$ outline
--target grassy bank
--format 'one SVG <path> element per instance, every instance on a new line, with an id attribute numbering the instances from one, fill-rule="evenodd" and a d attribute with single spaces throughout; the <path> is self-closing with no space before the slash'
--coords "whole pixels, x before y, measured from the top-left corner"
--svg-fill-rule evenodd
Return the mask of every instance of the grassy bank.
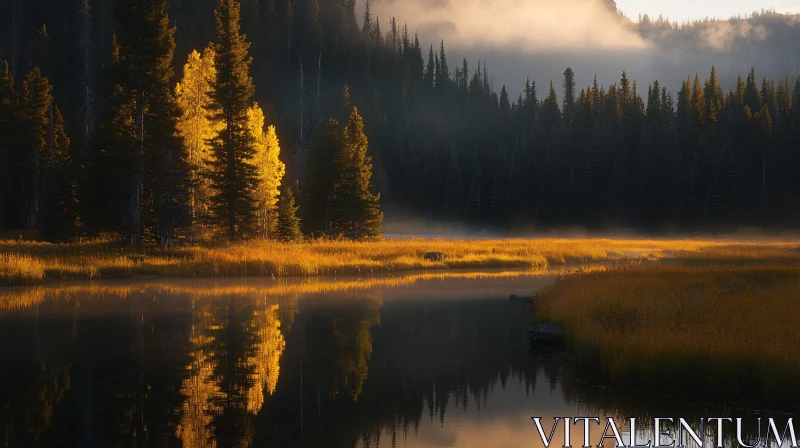
<path id="1" fill-rule="evenodd" d="M 426 269 L 470 269 L 515 268 L 536 269 L 570 263 L 585 263 L 624 259 L 655 259 L 672 256 L 677 253 L 702 255 L 714 250 L 728 249 L 752 257 L 764 251 L 789 253 L 798 243 L 739 243 L 685 240 L 545 239 L 459 240 L 427 239 L 404 239 L 371 242 L 317 241 L 298 244 L 284 244 L 262 241 L 220 246 L 199 246 L 168 250 L 133 250 L 113 243 L 95 242 L 56 245 L 12 240 L 0 241 L 0 285 L 23 285 L 40 284 L 49 280 L 154 277 L 210 277 L 359 275 Z M 445 256 L 441 262 L 424 260 L 425 252 L 442 252 Z"/>
<path id="2" fill-rule="evenodd" d="M 580 276 L 562 277 L 538 297 L 536 305 L 539 318 L 559 323 L 565 327 L 578 370 L 581 374 L 620 389 L 635 391 L 657 391 L 663 395 L 685 395 L 696 394 L 723 399 L 753 397 L 778 400 L 800 398 L 800 387 L 796 380 L 800 372 L 800 253 L 772 253 L 775 258 L 760 253 L 742 258 L 739 264 L 732 263 L 733 253 L 727 259 L 722 252 L 705 257 L 695 254 L 661 263 L 622 267 Z"/>

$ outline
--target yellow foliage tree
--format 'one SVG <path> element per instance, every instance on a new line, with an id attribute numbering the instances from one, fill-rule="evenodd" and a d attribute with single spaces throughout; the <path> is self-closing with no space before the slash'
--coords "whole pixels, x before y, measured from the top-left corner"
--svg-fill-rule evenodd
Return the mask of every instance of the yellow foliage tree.
<path id="1" fill-rule="evenodd" d="M 276 221 L 276 207 L 279 195 L 279 188 L 285 172 L 285 164 L 279 160 L 280 150 L 279 142 L 276 132 L 275 126 L 270 126 L 264 131 L 264 113 L 256 102 L 248 111 L 248 127 L 256 141 L 256 154 L 252 161 L 257 170 L 259 180 L 255 196 L 258 202 L 259 229 L 262 237 L 269 237 L 274 229 Z"/>
<path id="2" fill-rule="evenodd" d="M 208 206 L 211 189 L 210 183 L 207 176 L 201 175 L 207 168 L 211 156 L 208 141 L 220 132 L 224 124 L 221 120 L 214 120 L 215 112 L 209 109 L 211 85 L 216 76 L 215 61 L 215 54 L 212 48 L 206 48 L 201 56 L 197 51 L 192 51 L 184 67 L 183 78 L 176 86 L 176 99 L 183 112 L 178 124 L 178 129 L 184 138 L 188 150 L 192 173 L 191 208 L 193 223 L 202 222 L 204 217 L 208 216 Z"/>

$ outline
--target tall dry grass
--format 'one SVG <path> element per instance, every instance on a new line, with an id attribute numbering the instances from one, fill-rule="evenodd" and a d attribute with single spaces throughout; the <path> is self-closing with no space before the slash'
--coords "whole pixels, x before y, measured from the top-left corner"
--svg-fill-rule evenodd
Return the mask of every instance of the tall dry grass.
<path id="1" fill-rule="evenodd" d="M 19 286 L 39 284 L 44 281 L 45 275 L 44 263 L 28 255 L 11 253 L 13 254 L 0 254 L 0 285 L 6 284 L 9 285 L 21 285 Z"/>
<path id="2" fill-rule="evenodd" d="M 625 267 L 579 276 L 563 276 L 536 298 L 538 318 L 559 323 L 564 326 L 579 371 L 595 380 L 628 390 L 648 390 L 674 395 L 701 393 L 723 399 L 748 396 L 777 400 L 800 397 L 800 325 L 800 265 L 787 263 L 753 265 L 752 258 L 770 260 L 771 256 L 758 257 L 754 255 L 743 265 L 698 264 L 699 257 L 689 256 L 688 266 L 681 265 L 682 259 L 664 263 Z M 707 259 L 725 259 L 724 251 Z M 784 262 L 789 259 L 782 252 L 778 258 Z"/>
<path id="3" fill-rule="evenodd" d="M 467 269 L 512 268 L 535 269 L 572 263 L 587 263 L 626 259 L 658 259 L 680 253 L 701 253 L 710 249 L 728 247 L 744 252 L 756 253 L 763 250 L 786 252 L 798 245 L 790 243 L 731 243 L 690 240 L 548 239 L 453 240 L 439 239 L 409 239 L 368 242 L 320 241 L 292 244 L 258 241 L 226 245 L 189 247 L 169 250 L 134 250 L 112 243 L 101 241 L 54 245 L 46 243 L 12 240 L 0 241 L 0 254 L 6 255 L 0 261 L 0 284 L 18 284 L 17 275 L 24 275 L 27 264 L 35 265 L 45 273 L 39 277 L 29 277 L 29 282 L 40 283 L 52 279 L 74 279 L 170 277 L 318 276 L 359 274 L 364 275 L 426 269 Z M 446 258 L 437 262 L 424 260 L 425 252 L 442 252 Z M 24 263 L 9 261 L 23 256 Z"/>

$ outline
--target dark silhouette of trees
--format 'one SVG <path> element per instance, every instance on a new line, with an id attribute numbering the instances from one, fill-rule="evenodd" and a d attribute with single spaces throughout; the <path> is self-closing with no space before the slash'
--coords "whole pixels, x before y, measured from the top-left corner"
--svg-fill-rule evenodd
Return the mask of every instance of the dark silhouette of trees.
<path id="1" fill-rule="evenodd" d="M 252 139 L 246 125 L 246 113 L 257 101 L 267 122 L 276 126 L 284 148 L 295 149 L 279 153 L 287 174 L 283 182 L 297 191 L 302 231 L 309 236 L 374 237 L 381 211 L 462 222 L 472 227 L 516 231 L 577 226 L 594 230 L 623 227 L 649 232 L 715 232 L 747 225 L 789 230 L 800 226 L 800 213 L 794 205 L 800 196 L 800 157 L 795 147 L 800 138 L 800 84 L 780 67 L 755 67 L 732 85 L 722 83 L 714 66 L 707 76 L 692 74 L 673 92 L 662 87 L 667 78 L 641 85 L 623 72 L 617 84 L 578 86 L 572 68 L 542 93 L 531 79 L 515 100 L 512 87 L 492 85 L 492 73 L 485 62 L 453 64 L 443 42 L 425 43 L 392 17 L 376 17 L 370 4 L 364 5 L 363 26 L 357 25 L 355 2 L 332 0 L 266 0 L 244 2 L 240 30 L 239 2 L 226 0 L 211 4 L 189 6 L 172 0 L 120 0 L 115 8 L 104 2 L 75 1 L 72 24 L 50 10 L 54 0 L 15 3 L 0 19 L 8 31 L 0 40 L 0 53 L 7 61 L 0 72 L 0 227 L 43 230 L 38 210 L 46 164 L 49 142 L 51 103 L 63 113 L 63 133 L 75 142 L 62 164 L 77 203 L 72 233 L 93 235 L 112 231 L 135 245 L 145 240 L 168 246 L 178 240 L 191 220 L 187 196 L 198 177 L 211 181 L 213 221 L 230 240 L 247 235 L 256 222 Z M 174 50 L 187 54 L 215 39 L 217 77 L 210 100 L 225 128 L 212 141 L 211 169 L 193 176 L 176 129 Z M 680 44 L 711 25 L 705 21 L 679 26 L 664 20 L 643 19 L 635 26 L 640 34 L 664 44 Z M 778 14 L 763 13 L 739 20 L 781 29 L 750 50 L 780 52 L 776 35 L 793 36 Z M 360 132 L 344 131 L 353 107 L 358 107 Z M 39 66 L 40 76 L 28 75 L 28 94 L 24 93 L 25 68 Z M 45 75 L 51 90 L 43 90 Z"/>

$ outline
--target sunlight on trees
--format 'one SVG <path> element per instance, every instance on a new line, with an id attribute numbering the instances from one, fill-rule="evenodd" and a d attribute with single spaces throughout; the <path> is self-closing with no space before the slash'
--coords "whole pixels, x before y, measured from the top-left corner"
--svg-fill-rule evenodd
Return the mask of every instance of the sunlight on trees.
<path id="1" fill-rule="evenodd" d="M 191 53 L 185 66 L 183 79 L 176 87 L 176 99 L 182 111 L 179 127 L 189 154 L 192 170 L 192 188 L 191 203 L 192 217 L 196 226 L 210 216 L 209 201 L 213 194 L 210 173 L 212 166 L 211 140 L 217 136 L 225 127 L 220 111 L 213 109 L 210 93 L 216 76 L 215 53 L 212 48 L 206 48 L 201 56 L 196 50 Z M 258 229 L 257 234 L 261 237 L 271 237 L 276 225 L 276 209 L 281 181 L 285 173 L 285 165 L 280 159 L 280 147 L 275 126 L 271 125 L 265 127 L 265 117 L 263 111 L 256 102 L 246 112 L 246 128 L 255 143 L 255 153 L 249 163 L 256 169 L 257 180 L 254 193 L 257 204 Z"/>
<path id="2" fill-rule="evenodd" d="M 211 192 L 210 180 L 202 173 L 207 170 L 211 155 L 209 141 L 222 129 L 223 123 L 213 117 L 218 113 L 209 109 L 210 99 L 208 95 L 211 89 L 211 85 L 216 75 L 215 60 L 215 54 L 212 48 L 206 48 L 201 56 L 196 50 L 189 55 L 188 61 L 184 66 L 183 78 L 176 86 L 176 100 L 182 112 L 178 125 L 179 132 L 184 139 L 188 151 L 191 168 L 192 187 L 191 192 L 191 214 L 195 224 L 207 217 L 209 213 L 208 204 Z"/>
<path id="3" fill-rule="evenodd" d="M 255 103 L 247 112 L 248 122 L 248 128 L 256 142 L 256 154 L 251 163 L 256 167 L 258 180 L 255 194 L 258 208 L 259 229 L 258 234 L 262 237 L 272 237 L 277 220 L 276 209 L 281 181 L 285 173 L 285 164 L 279 160 L 280 150 L 279 142 L 276 132 L 275 126 L 270 126 L 264 131 L 264 114 L 259 105 Z"/>

